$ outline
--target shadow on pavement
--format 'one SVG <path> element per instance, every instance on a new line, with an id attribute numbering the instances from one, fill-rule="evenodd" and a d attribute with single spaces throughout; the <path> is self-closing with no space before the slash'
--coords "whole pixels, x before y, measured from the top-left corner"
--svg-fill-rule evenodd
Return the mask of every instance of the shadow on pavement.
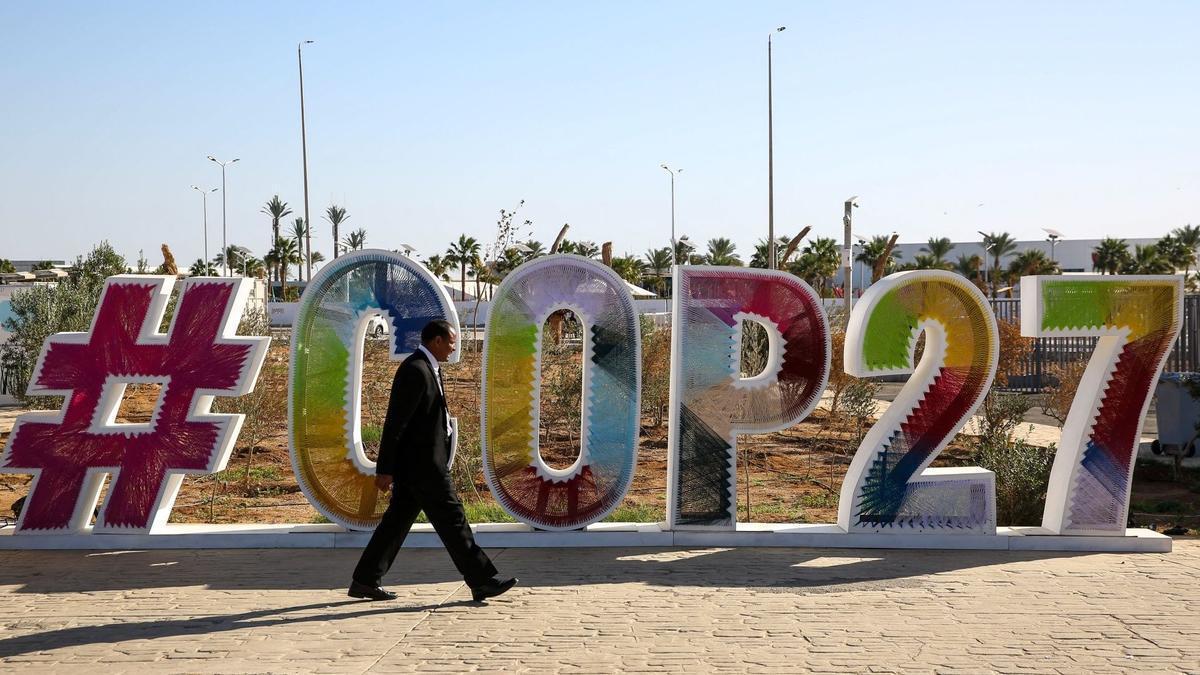
<path id="1" fill-rule="evenodd" d="M 462 601 L 431 605 L 407 606 L 395 603 L 374 603 L 358 600 L 349 600 L 260 610 L 235 614 L 176 619 L 130 622 L 72 627 L 23 636 L 0 639 L 0 659 L 27 653 L 97 644 L 108 644 L 131 640 L 147 640 L 188 635 L 208 636 L 227 631 L 260 628 L 303 622 L 320 622 L 396 613 L 416 613 L 463 605 L 481 605 L 470 601 Z M 338 612 L 282 616 L 287 614 L 312 610 L 327 610 L 356 604 L 368 605 L 372 608 L 353 612 Z"/>
<path id="2" fill-rule="evenodd" d="M 888 584 L 936 573 L 1030 560 L 1078 557 L 1086 553 L 949 550 L 751 548 L 666 549 L 617 548 L 513 549 L 492 549 L 502 572 L 521 577 L 526 587 L 639 582 L 649 585 L 769 588 L 811 588 L 858 583 Z M 0 586 L 15 586 L 18 593 L 52 594 L 203 586 L 213 590 L 344 590 L 361 551 L 353 549 L 211 549 L 96 552 L 84 551 L 0 551 Z M 409 586 L 462 581 L 443 549 L 402 549 L 384 585 Z"/>
<path id="3" fill-rule="evenodd" d="M 652 587 L 746 587 L 771 592 L 806 594 L 922 586 L 938 583 L 931 575 L 964 569 L 1037 560 L 1076 558 L 1094 554 L 1047 552 L 759 548 L 660 549 L 592 548 L 588 549 L 512 549 L 492 550 L 502 573 L 519 576 L 523 590 L 637 582 Z M 343 591 L 360 551 L 354 550 L 277 549 L 273 550 L 199 550 L 106 552 L 66 551 L 16 551 L 0 553 L 0 585 L 14 587 L 18 593 L 55 594 L 164 589 L 164 614 L 169 612 L 167 600 L 174 589 L 199 586 L 213 591 Z M 459 605 L 477 605 L 468 601 L 404 607 L 403 601 L 377 604 L 361 611 L 306 613 L 360 603 L 345 600 L 199 617 L 73 627 L 0 640 L 0 657 L 73 646 L 185 635 L 204 635 L 248 628 L 319 621 L 331 621 L 398 612 L 421 612 Z M 398 587 L 462 581 L 442 549 L 404 549 L 385 581 L 385 586 Z M 219 609 L 223 600 L 213 597 L 213 609 Z M 101 599 L 80 597 L 80 602 L 95 602 Z"/>

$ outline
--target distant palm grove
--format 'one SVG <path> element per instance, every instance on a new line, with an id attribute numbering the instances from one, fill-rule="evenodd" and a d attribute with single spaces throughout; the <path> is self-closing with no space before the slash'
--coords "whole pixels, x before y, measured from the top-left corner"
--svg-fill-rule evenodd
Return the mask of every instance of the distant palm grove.
<path id="1" fill-rule="evenodd" d="M 512 210 L 501 209 L 493 238 L 486 241 L 461 233 L 441 252 L 419 258 L 431 272 L 456 289 L 458 298 L 486 298 L 508 272 L 531 258 L 554 253 L 568 253 L 605 261 L 621 278 L 660 296 L 667 296 L 672 264 L 767 267 L 769 243 L 761 239 L 745 261 L 729 238 L 710 238 L 702 249 L 683 234 L 670 246 L 649 249 L 640 254 L 611 255 L 611 245 L 567 239 L 568 225 L 564 225 L 550 247 L 532 237 L 533 223 L 516 217 L 522 201 Z M 1060 273 L 1058 263 L 1038 249 L 1019 250 L 1016 240 L 1007 232 L 986 233 L 981 242 L 985 255 L 955 255 L 950 238 L 930 238 L 909 261 L 895 247 L 897 236 L 875 236 L 855 246 L 854 260 L 868 269 L 871 276 L 855 286 L 866 286 L 893 272 L 920 269 L 945 269 L 965 276 L 990 295 L 1010 293 L 1020 276 Z M 250 247 L 232 245 L 209 261 L 197 259 L 188 270 L 192 275 L 235 274 L 265 278 L 274 298 L 295 299 L 303 283 L 327 257 L 320 251 L 307 250 L 308 224 L 294 214 L 288 203 L 275 194 L 263 205 L 265 253 L 257 258 Z M 1175 229 L 1154 244 L 1130 246 L 1124 239 L 1104 238 L 1092 251 L 1092 270 L 1104 274 L 1183 274 L 1189 291 L 1197 291 L 1197 252 L 1200 247 L 1200 226 L 1188 225 Z M 804 241 L 808 228 L 795 237 L 781 235 L 774 243 L 779 267 L 806 281 L 824 297 L 840 294 L 841 248 L 834 238 L 816 237 Z M 368 245 L 366 228 L 347 229 L 351 216 L 342 205 L 330 204 L 322 216 L 334 244 L 328 255 L 333 258 Z M 0 260 L 0 273 L 8 261 Z"/>

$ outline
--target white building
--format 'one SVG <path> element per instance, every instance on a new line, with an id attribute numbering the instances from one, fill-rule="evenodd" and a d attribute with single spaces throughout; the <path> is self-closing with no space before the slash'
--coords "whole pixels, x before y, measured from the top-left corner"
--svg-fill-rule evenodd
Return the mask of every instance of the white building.
<path id="1" fill-rule="evenodd" d="M 1003 268 L 1021 252 L 1030 249 L 1040 250 L 1057 262 L 1064 273 L 1092 272 L 1092 253 L 1102 239 L 1058 239 L 1053 246 L 1053 252 L 1050 240 L 1028 241 L 1018 241 L 1014 252 L 1005 256 L 1001 262 Z M 954 247 L 945 259 L 953 263 L 960 256 L 978 255 L 986 259 L 990 268 L 993 260 L 985 253 L 981 241 L 954 242 Z M 918 254 L 925 253 L 921 250 L 927 243 L 898 243 L 896 247 L 901 253 L 898 263 L 903 264 L 912 262 Z M 1135 245 L 1146 245 L 1158 243 L 1159 238 L 1129 238 L 1125 240 L 1132 255 Z"/>
<path id="2" fill-rule="evenodd" d="M 1047 240 L 1017 241 L 1013 252 L 1003 257 L 1000 267 L 1005 268 L 1022 251 L 1033 249 L 1040 250 L 1057 262 L 1063 273 L 1093 273 L 1092 254 L 1102 239 L 1058 239 L 1051 250 L 1051 241 Z M 946 261 L 953 264 L 962 256 L 978 255 L 986 260 L 986 268 L 990 270 L 994 260 L 985 252 L 981 241 L 953 241 L 954 248 L 944 257 Z M 918 255 L 926 254 L 921 248 L 927 246 L 927 242 L 906 242 L 895 245 L 900 257 L 896 261 L 899 266 L 912 263 Z M 864 263 L 855 261 L 853 268 L 853 287 L 856 298 L 871 283 L 871 268 Z M 1124 238 L 1132 255 L 1136 246 L 1155 244 L 1160 240 L 1156 238 Z M 840 272 L 836 277 L 836 285 L 839 289 L 843 284 L 843 277 Z M 854 246 L 854 256 L 858 255 L 862 246 L 856 242 Z"/>

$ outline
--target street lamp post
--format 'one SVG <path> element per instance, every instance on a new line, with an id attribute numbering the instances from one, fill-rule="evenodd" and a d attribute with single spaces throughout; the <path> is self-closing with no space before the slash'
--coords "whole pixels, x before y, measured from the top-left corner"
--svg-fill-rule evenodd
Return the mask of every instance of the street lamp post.
<path id="1" fill-rule="evenodd" d="M 223 162 L 210 155 L 206 158 L 220 165 L 222 174 L 222 246 L 223 276 L 229 276 L 227 233 L 227 222 L 226 197 L 227 193 L 226 188 L 226 166 L 240 160 L 236 158 Z"/>
<path id="2" fill-rule="evenodd" d="M 1047 240 L 1050 244 L 1050 258 L 1053 263 L 1057 263 L 1055 256 L 1055 247 L 1057 240 L 1063 236 L 1061 232 L 1055 229 L 1049 228 L 1042 228 L 1047 234 Z"/>
<path id="3" fill-rule="evenodd" d="M 844 269 L 843 290 L 846 319 L 848 322 L 852 306 L 853 284 L 853 266 L 852 231 L 852 209 L 858 207 L 856 195 L 845 200 L 843 221 L 844 225 L 843 271 Z"/>
<path id="4" fill-rule="evenodd" d="M 865 263 L 856 260 L 857 263 L 856 267 L 858 274 L 858 280 L 857 287 L 859 290 L 860 295 L 864 289 L 866 284 L 864 271 Z M 856 245 L 861 252 L 864 248 L 867 242 L 866 238 L 860 235 L 853 235 L 857 241 Z"/>
<path id="5" fill-rule="evenodd" d="M 207 190 L 201 188 L 193 184 L 191 188 L 199 192 L 202 197 L 203 221 L 204 245 L 204 269 L 207 274 L 209 261 L 208 248 L 207 219 L 206 199 L 208 194 L 217 191 L 218 187 Z"/>
<path id="6" fill-rule="evenodd" d="M 774 31 L 768 34 L 768 269 L 777 269 L 777 257 L 775 249 L 773 210 L 773 99 L 772 50 L 772 34 L 785 30 L 786 26 L 780 26 Z"/>
<path id="7" fill-rule="evenodd" d="M 304 244 L 305 248 L 304 255 L 306 267 L 306 278 L 310 280 L 312 275 L 311 264 L 311 224 L 309 212 L 309 198 L 307 164 L 306 132 L 305 117 L 302 54 L 301 49 L 304 44 L 312 44 L 314 40 L 306 40 L 298 43 L 297 50 L 299 73 L 300 106 L 302 146 L 303 180 L 304 204 L 305 238 Z"/>
<path id="8" fill-rule="evenodd" d="M 671 228 L 672 258 L 673 264 L 678 264 L 676 249 L 677 248 L 675 234 L 675 178 L 677 174 L 682 172 L 682 169 L 671 170 L 665 163 L 660 166 L 670 174 L 671 217 Z"/>

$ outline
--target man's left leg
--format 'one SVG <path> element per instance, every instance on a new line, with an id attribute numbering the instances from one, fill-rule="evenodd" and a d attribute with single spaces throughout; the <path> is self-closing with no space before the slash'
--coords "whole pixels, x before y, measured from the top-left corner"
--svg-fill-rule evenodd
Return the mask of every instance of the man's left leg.
<path id="1" fill-rule="evenodd" d="M 478 587 L 492 580 L 498 573 L 491 560 L 475 541 L 462 505 L 448 475 L 444 471 L 436 476 L 423 477 L 413 488 L 428 519 L 438 534 L 457 569 L 472 588 Z"/>

